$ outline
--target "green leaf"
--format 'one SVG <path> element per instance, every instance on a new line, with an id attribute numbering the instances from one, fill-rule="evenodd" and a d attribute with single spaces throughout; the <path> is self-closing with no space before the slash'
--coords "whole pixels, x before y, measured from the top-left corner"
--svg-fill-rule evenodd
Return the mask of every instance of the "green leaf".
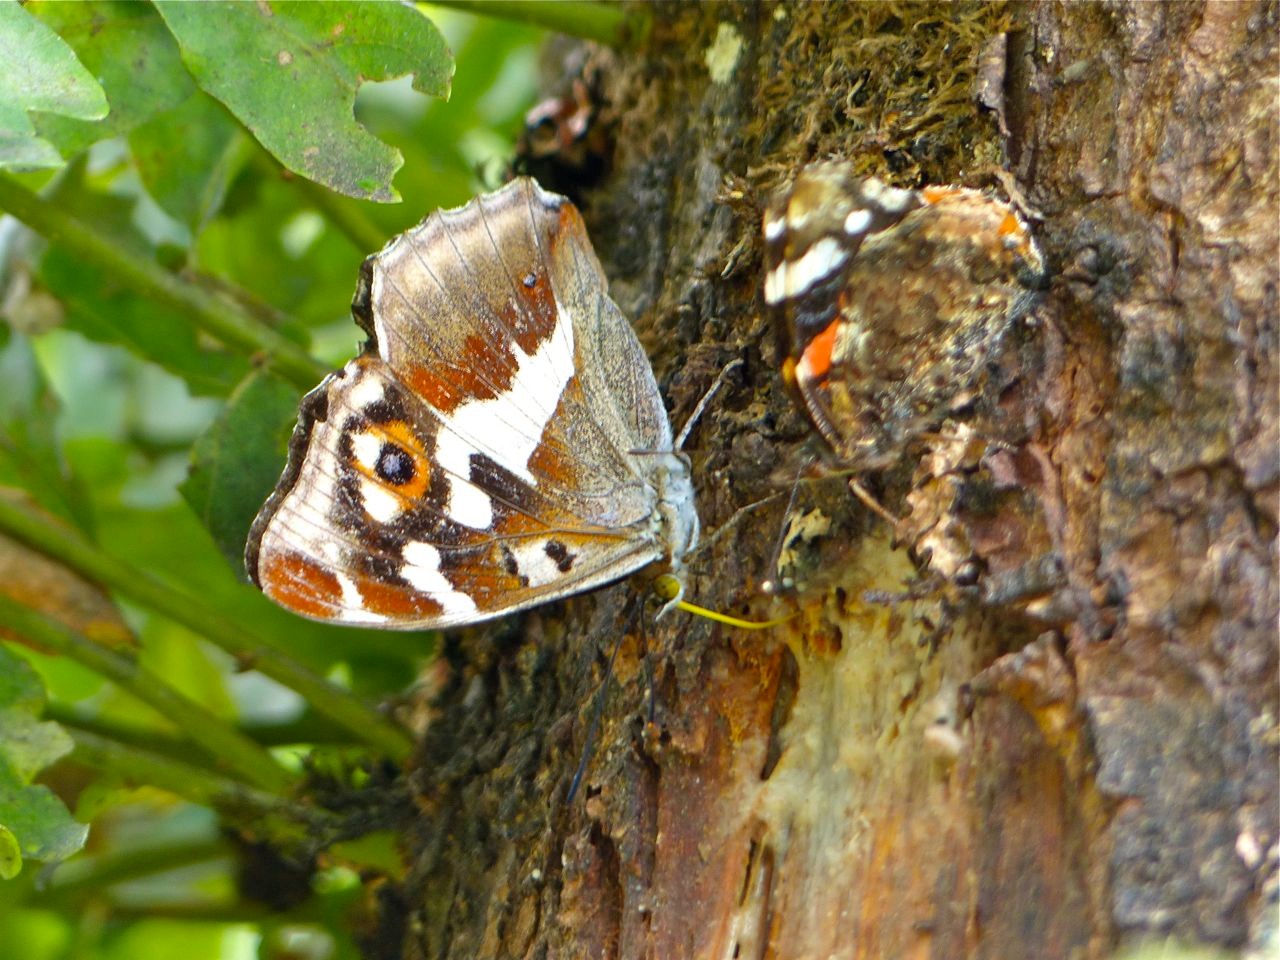
<path id="1" fill-rule="evenodd" d="M 65 467 L 57 443 L 55 432 L 58 403 L 36 361 L 29 342 L 25 337 L 14 335 L 0 350 L 0 382 L 5 386 L 0 392 L 0 485 L 23 489 L 43 507 L 86 529 L 91 529 L 92 515 L 82 489 Z"/>
<path id="2" fill-rule="evenodd" d="M 0 167 L 19 168 L 57 167 L 63 161 L 54 144 L 36 134 L 36 130 L 26 113 L 32 110 L 87 119 L 97 119 L 107 115 L 108 103 L 101 86 L 79 61 L 73 51 L 56 33 L 16 2 L 0 2 L 0 62 L 5 66 L 0 72 Z"/>
<path id="3" fill-rule="evenodd" d="M 20 870 L 23 858 L 53 861 L 64 859 L 80 849 L 87 835 L 87 827 L 75 821 L 60 800 L 46 787 L 29 783 L 32 777 L 50 763 L 71 750 L 70 738 L 56 724 L 40 722 L 36 716 L 43 707 L 44 690 L 31 665 L 0 644 L 0 875 L 10 880 Z"/>
<path id="4" fill-rule="evenodd" d="M 242 569 L 245 542 L 252 520 L 274 486 L 282 465 L 280 458 L 281 441 L 297 418 L 298 394 L 294 386 L 266 372 L 254 372 L 232 393 L 216 422 L 197 441 L 193 449 L 193 463 L 188 478 L 180 487 L 181 493 L 208 530 L 234 569 Z"/>
<path id="5" fill-rule="evenodd" d="M 74 255 L 55 243 L 50 245 L 38 265 L 38 278 L 63 304 L 67 312 L 67 326 L 96 341 L 121 345 L 184 379 L 194 393 L 225 396 L 247 372 L 248 360 L 223 350 L 203 339 L 186 317 L 134 292 L 106 271 Z M 133 224 L 133 200 L 88 190 L 77 177 L 64 176 L 53 197 L 121 246 L 144 256 L 154 257 L 154 251 Z"/>
<path id="6" fill-rule="evenodd" d="M 222 106 L 205 94 L 197 92 L 180 105 L 136 127 L 128 136 L 131 154 L 148 193 L 165 211 L 197 233 L 220 207 L 230 181 L 244 163 L 246 139 Z"/>
<path id="7" fill-rule="evenodd" d="M 19 849 L 24 858 L 50 862 L 63 860 L 80 850 L 87 837 L 88 827 L 74 820 L 63 803 L 47 787 L 25 783 L 5 762 L 0 761 L 0 826 L 12 832 L 19 842 Z"/>
<path id="8" fill-rule="evenodd" d="M 349 332 L 340 358 L 344 361 L 357 351 L 362 334 L 350 317 L 349 307 L 363 257 L 371 251 L 355 248 L 341 232 L 327 227 L 313 210 L 306 192 L 274 175 L 264 179 L 256 178 L 256 169 L 237 179 L 222 211 L 199 236 L 192 255 L 205 271 L 227 278 L 229 283 L 286 314 L 292 322 L 281 323 L 280 333 L 305 341 L 314 327 L 341 323 Z M 323 228 L 302 246 L 285 241 L 301 222 L 319 223 Z M 402 208 L 380 207 L 376 210 L 397 210 Z"/>
<path id="9" fill-rule="evenodd" d="M 39 677 L 32 666 L 24 659 L 14 654 L 0 644 L 0 709 L 9 710 L 23 710 L 34 715 L 43 709 L 45 698 L 44 688 Z"/>
<path id="10" fill-rule="evenodd" d="M 0 824 L 0 879 L 10 880 L 16 877 L 21 871 L 22 861 L 21 847 L 15 835 L 6 827 Z"/>
<path id="11" fill-rule="evenodd" d="M 72 740 L 63 728 L 56 723 L 39 720 L 29 713 L 19 710 L 0 710 L 0 754 L 20 778 L 29 781 L 43 769 L 71 751 L 73 745 Z"/>
<path id="12" fill-rule="evenodd" d="M 182 49 L 183 59 L 201 87 L 224 103 L 271 153 L 290 169 L 345 195 L 389 202 L 400 199 L 390 181 L 403 162 L 400 152 L 376 139 L 354 120 L 355 94 L 361 83 L 414 74 L 414 90 L 447 98 L 454 64 L 443 39 L 432 23 L 410 6 L 399 2 L 221 2 L 186 3 L 164 0 L 156 5 Z"/>
<path id="13" fill-rule="evenodd" d="M 38 716 L 43 709 L 45 701 L 44 687 L 31 664 L 0 644 L 0 763 L 23 782 L 29 782 L 42 770 L 71 751 L 73 744 L 71 738 L 62 727 L 55 723 L 40 720 Z"/>
<path id="14" fill-rule="evenodd" d="M 97 141 L 122 134 L 151 117 L 184 101 L 194 90 L 193 83 L 183 67 L 175 44 L 153 9 L 145 3 L 96 2 L 30 2 L 26 6 L 68 43 L 104 88 L 111 111 L 98 123 L 47 115 L 35 118 L 35 128 L 69 159 Z"/>

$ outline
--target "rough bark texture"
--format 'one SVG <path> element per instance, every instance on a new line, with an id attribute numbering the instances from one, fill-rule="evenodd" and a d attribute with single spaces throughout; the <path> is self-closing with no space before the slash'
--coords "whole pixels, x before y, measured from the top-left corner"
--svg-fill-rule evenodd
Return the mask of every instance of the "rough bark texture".
<path id="1" fill-rule="evenodd" d="M 412 873 L 396 895 L 408 918 L 392 957 L 1105 957 L 1132 938 L 1156 934 L 1236 948 L 1275 942 L 1277 843 L 1277 215 L 1276 4 L 1243 2 L 994 5 L 660 5 L 653 35 L 639 54 L 594 55 L 615 150 L 605 185 L 585 192 L 584 211 L 617 299 L 641 332 L 678 425 L 726 362 L 743 359 L 691 439 L 704 529 L 713 531 L 743 506 L 778 493 L 713 544 L 688 586 L 693 599 L 732 612 L 801 614 L 773 633 L 747 634 L 676 615 L 622 641 L 583 789 L 566 805 L 608 656 L 640 599 L 623 584 L 453 641 L 413 781 L 422 815 L 409 839 Z M 895 531 L 867 512 L 837 478 L 801 488 L 787 559 L 802 583 L 796 597 L 762 598 L 791 474 L 806 452 L 808 428 L 778 384 L 776 345 L 759 307 L 759 211 L 771 191 L 807 160 L 839 156 L 899 184 L 1004 181 L 1044 217 L 1036 230 L 1056 278 L 1044 303 L 991 368 L 984 399 L 893 469 L 865 480 L 903 521 Z"/>

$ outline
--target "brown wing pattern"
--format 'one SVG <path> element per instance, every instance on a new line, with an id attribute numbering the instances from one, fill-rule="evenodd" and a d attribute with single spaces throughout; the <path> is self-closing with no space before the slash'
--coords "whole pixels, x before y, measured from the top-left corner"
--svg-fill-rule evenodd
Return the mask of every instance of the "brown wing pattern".
<path id="1" fill-rule="evenodd" d="M 253 526 L 246 558 L 250 573 L 272 598 L 305 616 L 402 628 L 437 627 L 480 620 L 590 588 L 636 570 L 670 552 L 653 519 L 657 498 L 654 461 L 631 451 L 670 448 L 670 431 L 649 366 L 625 318 L 607 296 L 604 278 L 575 208 L 523 179 L 456 210 L 438 212 L 366 261 L 352 310 L 371 338 L 365 352 L 305 400 L 285 476 Z"/>

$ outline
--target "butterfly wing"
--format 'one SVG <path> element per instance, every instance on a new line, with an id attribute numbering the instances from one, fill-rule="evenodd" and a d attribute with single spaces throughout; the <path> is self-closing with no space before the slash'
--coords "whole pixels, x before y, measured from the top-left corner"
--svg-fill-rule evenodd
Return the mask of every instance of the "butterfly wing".
<path id="1" fill-rule="evenodd" d="M 648 363 L 627 321 L 608 297 L 604 277 L 575 208 L 523 179 L 456 210 L 436 213 L 365 262 L 352 311 L 371 337 L 366 352 L 307 396 L 284 477 L 254 525 L 246 557 L 251 576 L 275 601 L 306 616 L 399 628 L 440 627 L 483 620 L 615 580 L 671 553 L 654 511 L 659 499 L 654 463 L 637 451 L 670 450 L 670 428 Z"/>
<path id="2" fill-rule="evenodd" d="M 857 344 L 850 344 L 844 308 L 852 274 L 857 270 L 858 253 L 865 240 L 893 227 L 920 204 L 914 193 L 856 177 L 844 163 L 821 163 L 804 168 L 789 189 L 778 196 L 764 216 L 765 302 L 772 311 L 784 360 L 783 379 L 822 436 L 843 460 L 858 460 L 871 409 L 850 391 L 848 384 L 858 376 L 848 368 L 856 362 Z"/>
<path id="3" fill-rule="evenodd" d="M 996 337 L 1032 304 L 1044 267 L 1027 230 L 1012 208 L 977 191 L 954 187 L 932 187 L 917 191 L 895 189 L 870 178 L 856 178 L 844 164 L 818 164 L 803 170 L 790 190 L 778 198 L 765 216 L 766 266 L 765 297 L 784 335 L 785 377 L 820 432 L 845 462 L 870 469 L 891 462 L 905 441 L 936 423 L 978 378 Z"/>

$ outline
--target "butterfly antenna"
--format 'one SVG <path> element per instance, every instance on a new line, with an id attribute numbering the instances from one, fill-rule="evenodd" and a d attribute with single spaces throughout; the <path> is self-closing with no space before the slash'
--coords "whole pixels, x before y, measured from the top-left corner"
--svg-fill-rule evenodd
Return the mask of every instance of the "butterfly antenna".
<path id="1" fill-rule="evenodd" d="M 777 500 L 783 495 L 779 492 L 768 496 L 739 508 L 723 523 L 714 531 L 699 543 L 691 553 L 686 556 L 686 560 L 701 557 L 752 512 Z M 794 490 L 791 498 L 794 502 Z"/>
<path id="2" fill-rule="evenodd" d="M 676 453 L 682 450 L 685 442 L 710 401 L 726 380 L 729 373 L 736 368 L 744 363 L 743 358 L 736 358 L 724 366 L 711 385 L 700 399 L 694 409 L 677 436 L 672 448 Z"/>
<path id="3" fill-rule="evenodd" d="M 626 626 L 613 645 L 599 689 L 596 696 L 582 754 L 564 801 L 565 805 L 571 804 L 584 778 L 586 770 L 594 751 L 594 747 L 606 700 L 609 682 L 612 676 L 613 667 L 621 645 L 626 635 L 636 624 L 636 617 L 641 605 L 635 605 Z"/>
<path id="4" fill-rule="evenodd" d="M 789 518 L 797 500 L 801 479 L 806 470 L 812 465 L 815 460 L 811 457 L 801 463 L 796 472 L 791 488 L 787 505 L 783 513 L 782 521 L 771 557 L 769 566 L 770 576 L 760 586 L 765 593 L 776 595 L 789 588 L 790 584 L 774 579 L 778 575 L 783 551 L 785 547 L 789 525 Z"/>

